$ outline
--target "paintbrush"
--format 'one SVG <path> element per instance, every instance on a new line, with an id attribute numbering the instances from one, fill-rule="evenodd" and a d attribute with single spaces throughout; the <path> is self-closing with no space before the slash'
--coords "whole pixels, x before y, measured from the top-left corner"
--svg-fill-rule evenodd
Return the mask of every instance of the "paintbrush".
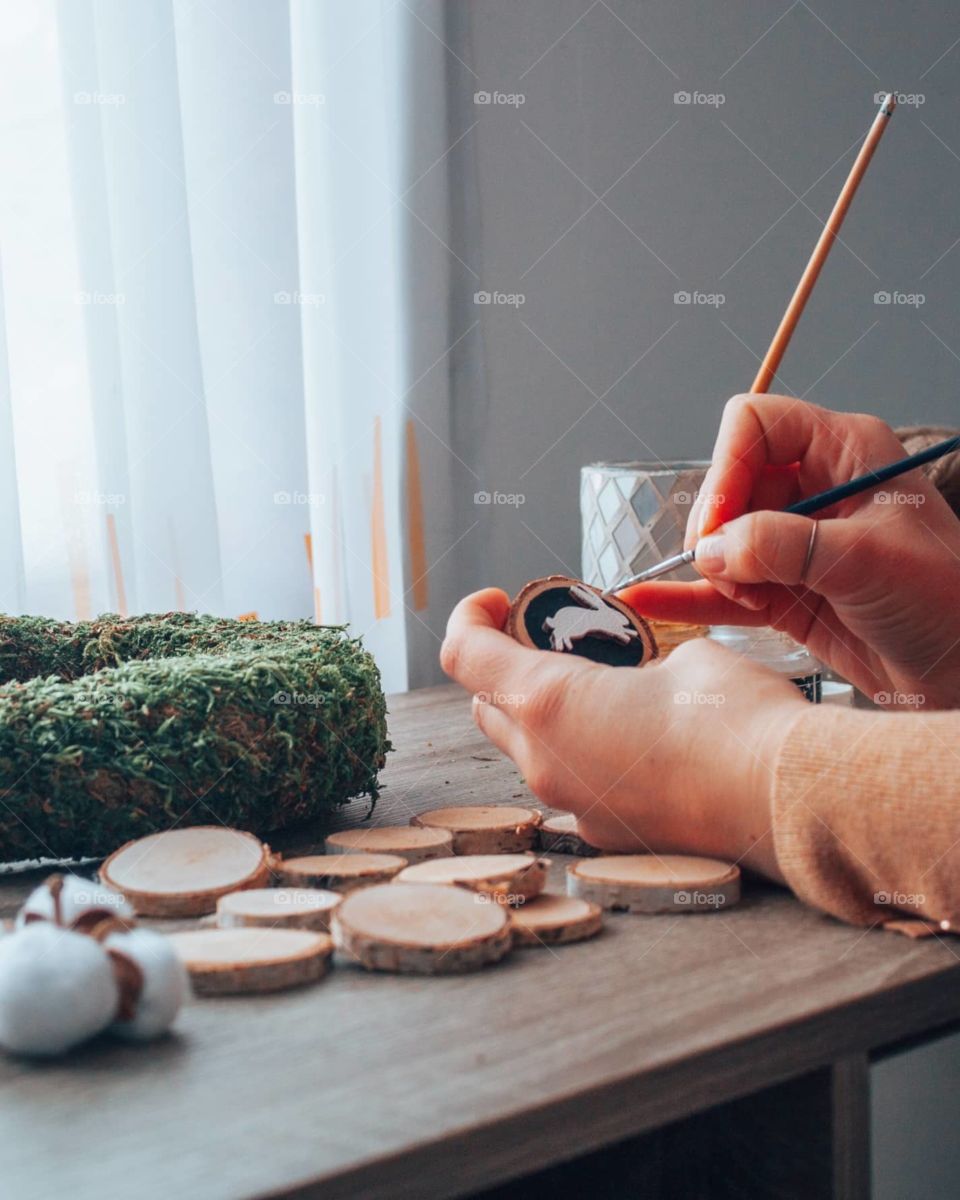
<path id="1" fill-rule="evenodd" d="M 852 496 L 862 493 L 925 464 L 940 458 L 960 448 L 960 435 L 956 435 L 914 454 L 797 502 L 781 511 L 790 514 L 809 516 Z M 695 561 L 696 546 L 668 558 L 618 584 L 607 593 L 656 578 Z"/>
<path id="2" fill-rule="evenodd" d="M 896 105 L 895 94 L 886 93 L 792 297 L 751 388 L 752 394 L 765 393 L 775 376 L 783 356 L 864 174 Z M 912 457 L 803 501 L 784 511 L 801 514 L 809 514 L 912 468 L 949 452 L 955 447 L 944 441 L 941 448 L 935 446 Z M 695 553 L 692 549 L 665 559 L 659 564 L 616 584 L 604 593 L 608 595 L 621 588 L 665 574 L 693 561 Z"/>

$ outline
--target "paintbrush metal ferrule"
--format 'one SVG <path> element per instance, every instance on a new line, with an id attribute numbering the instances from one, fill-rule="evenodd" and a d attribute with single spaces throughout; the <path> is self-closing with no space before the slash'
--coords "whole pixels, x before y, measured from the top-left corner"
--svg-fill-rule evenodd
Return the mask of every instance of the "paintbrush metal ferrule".
<path id="1" fill-rule="evenodd" d="M 605 591 L 603 595 L 609 595 L 626 587 L 651 580 L 660 576 L 671 572 L 683 566 L 693 563 L 695 558 L 695 548 L 691 548 L 667 558 L 657 564 L 618 583 L 612 588 Z"/>

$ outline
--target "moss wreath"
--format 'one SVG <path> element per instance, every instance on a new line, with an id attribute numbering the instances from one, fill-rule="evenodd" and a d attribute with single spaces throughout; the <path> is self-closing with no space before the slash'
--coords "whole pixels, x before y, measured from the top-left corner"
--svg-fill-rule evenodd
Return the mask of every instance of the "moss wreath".
<path id="1" fill-rule="evenodd" d="M 378 670 L 371 656 L 340 627 L 321 627 L 308 622 L 252 622 L 170 612 L 126 619 L 109 614 L 90 622 L 64 623 L 39 617 L 0 617 L 0 858 L 5 861 L 40 858 L 103 856 L 125 841 L 173 826 L 221 822 L 262 834 L 303 823 L 357 795 L 378 796 L 377 774 L 388 750 L 386 708 Z"/>

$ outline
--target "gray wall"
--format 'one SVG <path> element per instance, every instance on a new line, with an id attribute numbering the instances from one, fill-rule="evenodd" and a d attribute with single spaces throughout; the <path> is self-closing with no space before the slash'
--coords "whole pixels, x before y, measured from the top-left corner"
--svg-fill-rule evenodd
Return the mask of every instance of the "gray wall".
<path id="1" fill-rule="evenodd" d="M 451 174 L 449 238 L 460 264 L 421 233 L 424 255 L 445 259 L 453 312 L 446 346 L 476 318 L 480 322 L 445 360 L 455 413 L 444 433 L 456 458 L 428 437 L 427 470 L 450 480 L 454 497 L 432 539 L 438 551 L 469 529 L 448 560 L 450 597 L 489 582 L 512 589 L 544 571 L 579 570 L 578 469 L 589 460 L 707 456 L 724 399 L 747 388 L 875 110 L 874 93 L 888 86 L 926 97 L 897 111 L 783 365 L 781 388 L 833 408 L 874 411 L 894 422 L 960 422 L 960 303 L 960 203 L 960 44 L 960 10 L 954 3 L 922 2 L 740 0 L 627 2 L 623 0 L 462 0 L 445 8 L 448 144 L 470 129 L 447 158 Z M 523 507 L 473 505 L 473 493 L 480 488 L 525 495 Z M 474 290 L 524 294 L 522 307 L 473 305 Z M 877 291 L 924 294 L 923 307 L 874 304 Z M 679 291 L 723 294 L 722 307 L 674 304 Z M 474 104 L 476 91 L 520 93 L 523 106 Z M 678 91 L 723 94 L 723 106 L 674 103 Z"/>

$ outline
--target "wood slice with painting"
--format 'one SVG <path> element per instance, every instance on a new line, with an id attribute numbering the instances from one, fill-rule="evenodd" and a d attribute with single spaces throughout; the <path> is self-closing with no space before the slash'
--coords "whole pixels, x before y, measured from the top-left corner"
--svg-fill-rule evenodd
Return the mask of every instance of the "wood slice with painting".
<path id="1" fill-rule="evenodd" d="M 656 658 L 658 653 L 656 642 L 646 621 L 622 601 L 578 580 L 562 576 L 551 576 L 528 583 L 514 600 L 507 618 L 506 630 L 515 640 L 531 648 L 578 655 L 606 665 L 635 667 L 643 665 Z"/>
<path id="2" fill-rule="evenodd" d="M 450 832 L 453 842 L 453 854 L 460 855 L 515 853 L 533 850 L 536 846 L 538 830 L 542 822 L 542 815 L 536 810 L 524 807 L 501 805 L 451 807 L 423 812 L 412 818 L 411 825 Z"/>
<path id="3" fill-rule="evenodd" d="M 512 946 L 512 929 L 506 911 L 501 904 L 482 903 L 480 897 L 461 888 L 429 884 L 398 883 L 362 889 L 346 897 L 333 918 L 333 930 L 337 948 L 369 970 L 423 974 L 449 974 L 475 970 L 504 958 Z"/>
<path id="4" fill-rule="evenodd" d="M 291 928 L 325 932 L 329 930 L 332 914 L 343 898 L 341 893 L 317 889 L 275 887 L 228 893 L 217 901 L 216 926 L 222 929 L 245 927 Z"/>
<path id="5" fill-rule="evenodd" d="M 453 837 L 446 829 L 407 826 L 385 826 L 346 830 L 327 836 L 325 843 L 326 854 L 354 853 L 361 852 L 389 854 L 401 857 L 409 864 L 453 854 Z"/>
<path id="6" fill-rule="evenodd" d="M 506 904 L 521 904 L 539 894 L 543 889 L 547 874 L 548 861 L 529 854 L 508 854 L 504 855 L 463 855 L 431 860 L 411 866 L 400 872 L 396 878 L 398 884 L 428 884 L 453 885 L 476 892 L 489 899 Z"/>
<path id="7" fill-rule="evenodd" d="M 396 855 L 373 853 L 344 853 L 328 855 L 313 855 L 275 861 L 273 867 L 276 878 L 282 885 L 294 887 L 311 887 L 345 893 L 359 887 L 388 882 L 407 866 L 406 860 Z"/>
<path id="8" fill-rule="evenodd" d="M 736 865 L 713 859 L 679 855 L 617 855 L 584 860 L 569 866 L 567 873 L 567 889 L 569 895 L 593 901 L 606 910 L 649 914 L 671 912 L 712 912 L 732 906 L 740 899 L 740 870 Z"/>
<path id="9" fill-rule="evenodd" d="M 237 928 L 233 929 L 200 929 L 168 935 L 177 954 L 185 965 L 196 993 L 200 995 L 217 995 L 255 993 L 283 990 L 316 981 L 324 975 L 333 949 L 333 940 L 328 934 L 294 929 Z"/>
<path id="10" fill-rule="evenodd" d="M 531 900 L 510 910 L 515 945 L 533 947 L 581 941 L 593 936 L 601 930 L 603 918 L 601 906 L 593 902 L 573 896 L 543 893 Z"/>
<path id="11" fill-rule="evenodd" d="M 564 813 L 545 818 L 539 832 L 539 849 L 546 853 L 573 855 L 579 857 L 590 857 L 600 855 L 601 851 L 584 840 L 579 831 L 577 819 L 573 813 Z"/>
<path id="12" fill-rule="evenodd" d="M 214 911 L 218 898 L 228 892 L 265 886 L 270 878 L 270 849 L 251 834 L 221 826 L 197 826 L 160 832 L 128 843 L 104 860 L 99 873 L 103 883 L 123 894 L 139 916 L 181 917 L 202 915 Z"/>

